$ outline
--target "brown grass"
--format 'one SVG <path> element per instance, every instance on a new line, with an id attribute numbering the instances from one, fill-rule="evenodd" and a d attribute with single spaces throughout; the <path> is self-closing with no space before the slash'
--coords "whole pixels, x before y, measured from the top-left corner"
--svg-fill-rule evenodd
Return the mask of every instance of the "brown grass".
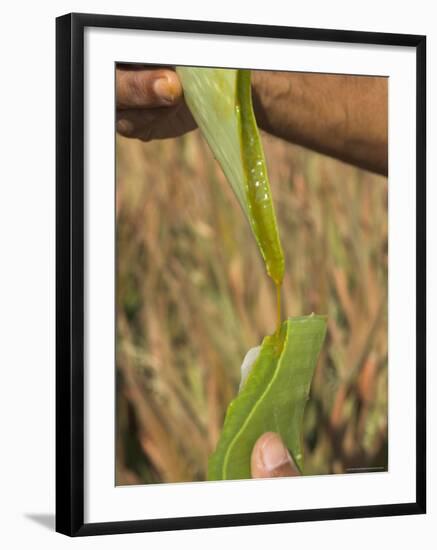
<path id="1" fill-rule="evenodd" d="M 275 328 L 275 295 L 242 211 L 198 130 L 182 138 L 148 143 L 117 137 L 117 484 L 205 480 L 207 458 L 217 442 L 227 405 L 237 392 L 240 365 L 245 352 Z M 306 471 L 310 474 L 335 473 L 358 467 L 387 466 L 387 180 L 267 136 L 262 135 L 286 260 L 283 307 L 287 316 L 327 312 L 329 319 L 328 334 L 315 376 L 305 418 Z"/>

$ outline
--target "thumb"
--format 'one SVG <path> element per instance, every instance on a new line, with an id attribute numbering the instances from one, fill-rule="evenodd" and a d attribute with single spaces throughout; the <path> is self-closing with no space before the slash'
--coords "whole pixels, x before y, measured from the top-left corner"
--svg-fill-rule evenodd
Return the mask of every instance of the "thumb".
<path id="1" fill-rule="evenodd" d="M 289 452 L 278 434 L 273 432 L 267 432 L 258 439 L 253 449 L 251 457 L 251 468 L 252 478 L 264 478 L 283 477 L 298 476 L 299 473 L 293 462 Z"/>
<path id="2" fill-rule="evenodd" d="M 179 79 L 177 75 L 174 71 L 167 69 L 134 69 L 121 67 L 117 67 L 116 72 L 116 97 L 118 109 L 144 109 L 165 106 L 171 106 L 177 104 L 182 96 L 182 87 Z"/>

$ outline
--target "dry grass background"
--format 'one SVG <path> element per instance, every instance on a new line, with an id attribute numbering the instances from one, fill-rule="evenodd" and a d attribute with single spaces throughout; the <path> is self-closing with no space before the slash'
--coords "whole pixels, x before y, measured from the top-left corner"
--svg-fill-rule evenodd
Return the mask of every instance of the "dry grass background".
<path id="1" fill-rule="evenodd" d="M 143 143 L 117 137 L 117 266 L 117 484 L 129 484 L 205 480 L 207 458 L 217 442 L 227 405 L 237 392 L 240 365 L 246 351 L 275 329 L 275 295 L 242 211 L 198 130 L 178 139 Z M 262 134 L 286 261 L 286 275 L 283 290 L 283 305 L 286 316 L 327 312 L 329 320 L 327 339 L 318 364 L 305 417 L 306 474 L 342 473 L 351 468 L 387 467 L 387 180 Z"/>

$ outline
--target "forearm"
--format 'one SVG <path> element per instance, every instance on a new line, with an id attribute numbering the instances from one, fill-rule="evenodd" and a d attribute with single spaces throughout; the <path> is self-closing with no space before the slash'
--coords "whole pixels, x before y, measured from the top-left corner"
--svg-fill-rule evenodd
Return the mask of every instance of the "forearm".
<path id="1" fill-rule="evenodd" d="M 387 118 L 388 102 L 388 82 L 386 78 L 378 77 L 362 77 L 265 71 L 253 71 L 252 76 L 254 108 L 259 126 L 265 131 L 291 142 L 337 158 L 362 168 L 387 175 L 387 163 L 388 123 Z"/>

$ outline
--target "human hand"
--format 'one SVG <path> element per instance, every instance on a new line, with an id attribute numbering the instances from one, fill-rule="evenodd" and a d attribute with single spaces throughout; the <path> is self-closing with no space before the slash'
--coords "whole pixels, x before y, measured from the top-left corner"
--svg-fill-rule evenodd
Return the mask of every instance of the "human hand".
<path id="1" fill-rule="evenodd" d="M 273 432 L 266 432 L 258 439 L 253 449 L 251 457 L 251 470 L 252 478 L 263 478 L 290 477 L 300 475 L 294 464 L 290 454 L 279 435 Z"/>
<path id="2" fill-rule="evenodd" d="M 119 64 L 116 68 L 116 128 L 118 133 L 126 137 L 135 138 L 146 141 L 180 136 L 196 128 L 197 126 L 183 98 L 183 93 L 180 81 L 175 71 L 169 68 Z"/>

